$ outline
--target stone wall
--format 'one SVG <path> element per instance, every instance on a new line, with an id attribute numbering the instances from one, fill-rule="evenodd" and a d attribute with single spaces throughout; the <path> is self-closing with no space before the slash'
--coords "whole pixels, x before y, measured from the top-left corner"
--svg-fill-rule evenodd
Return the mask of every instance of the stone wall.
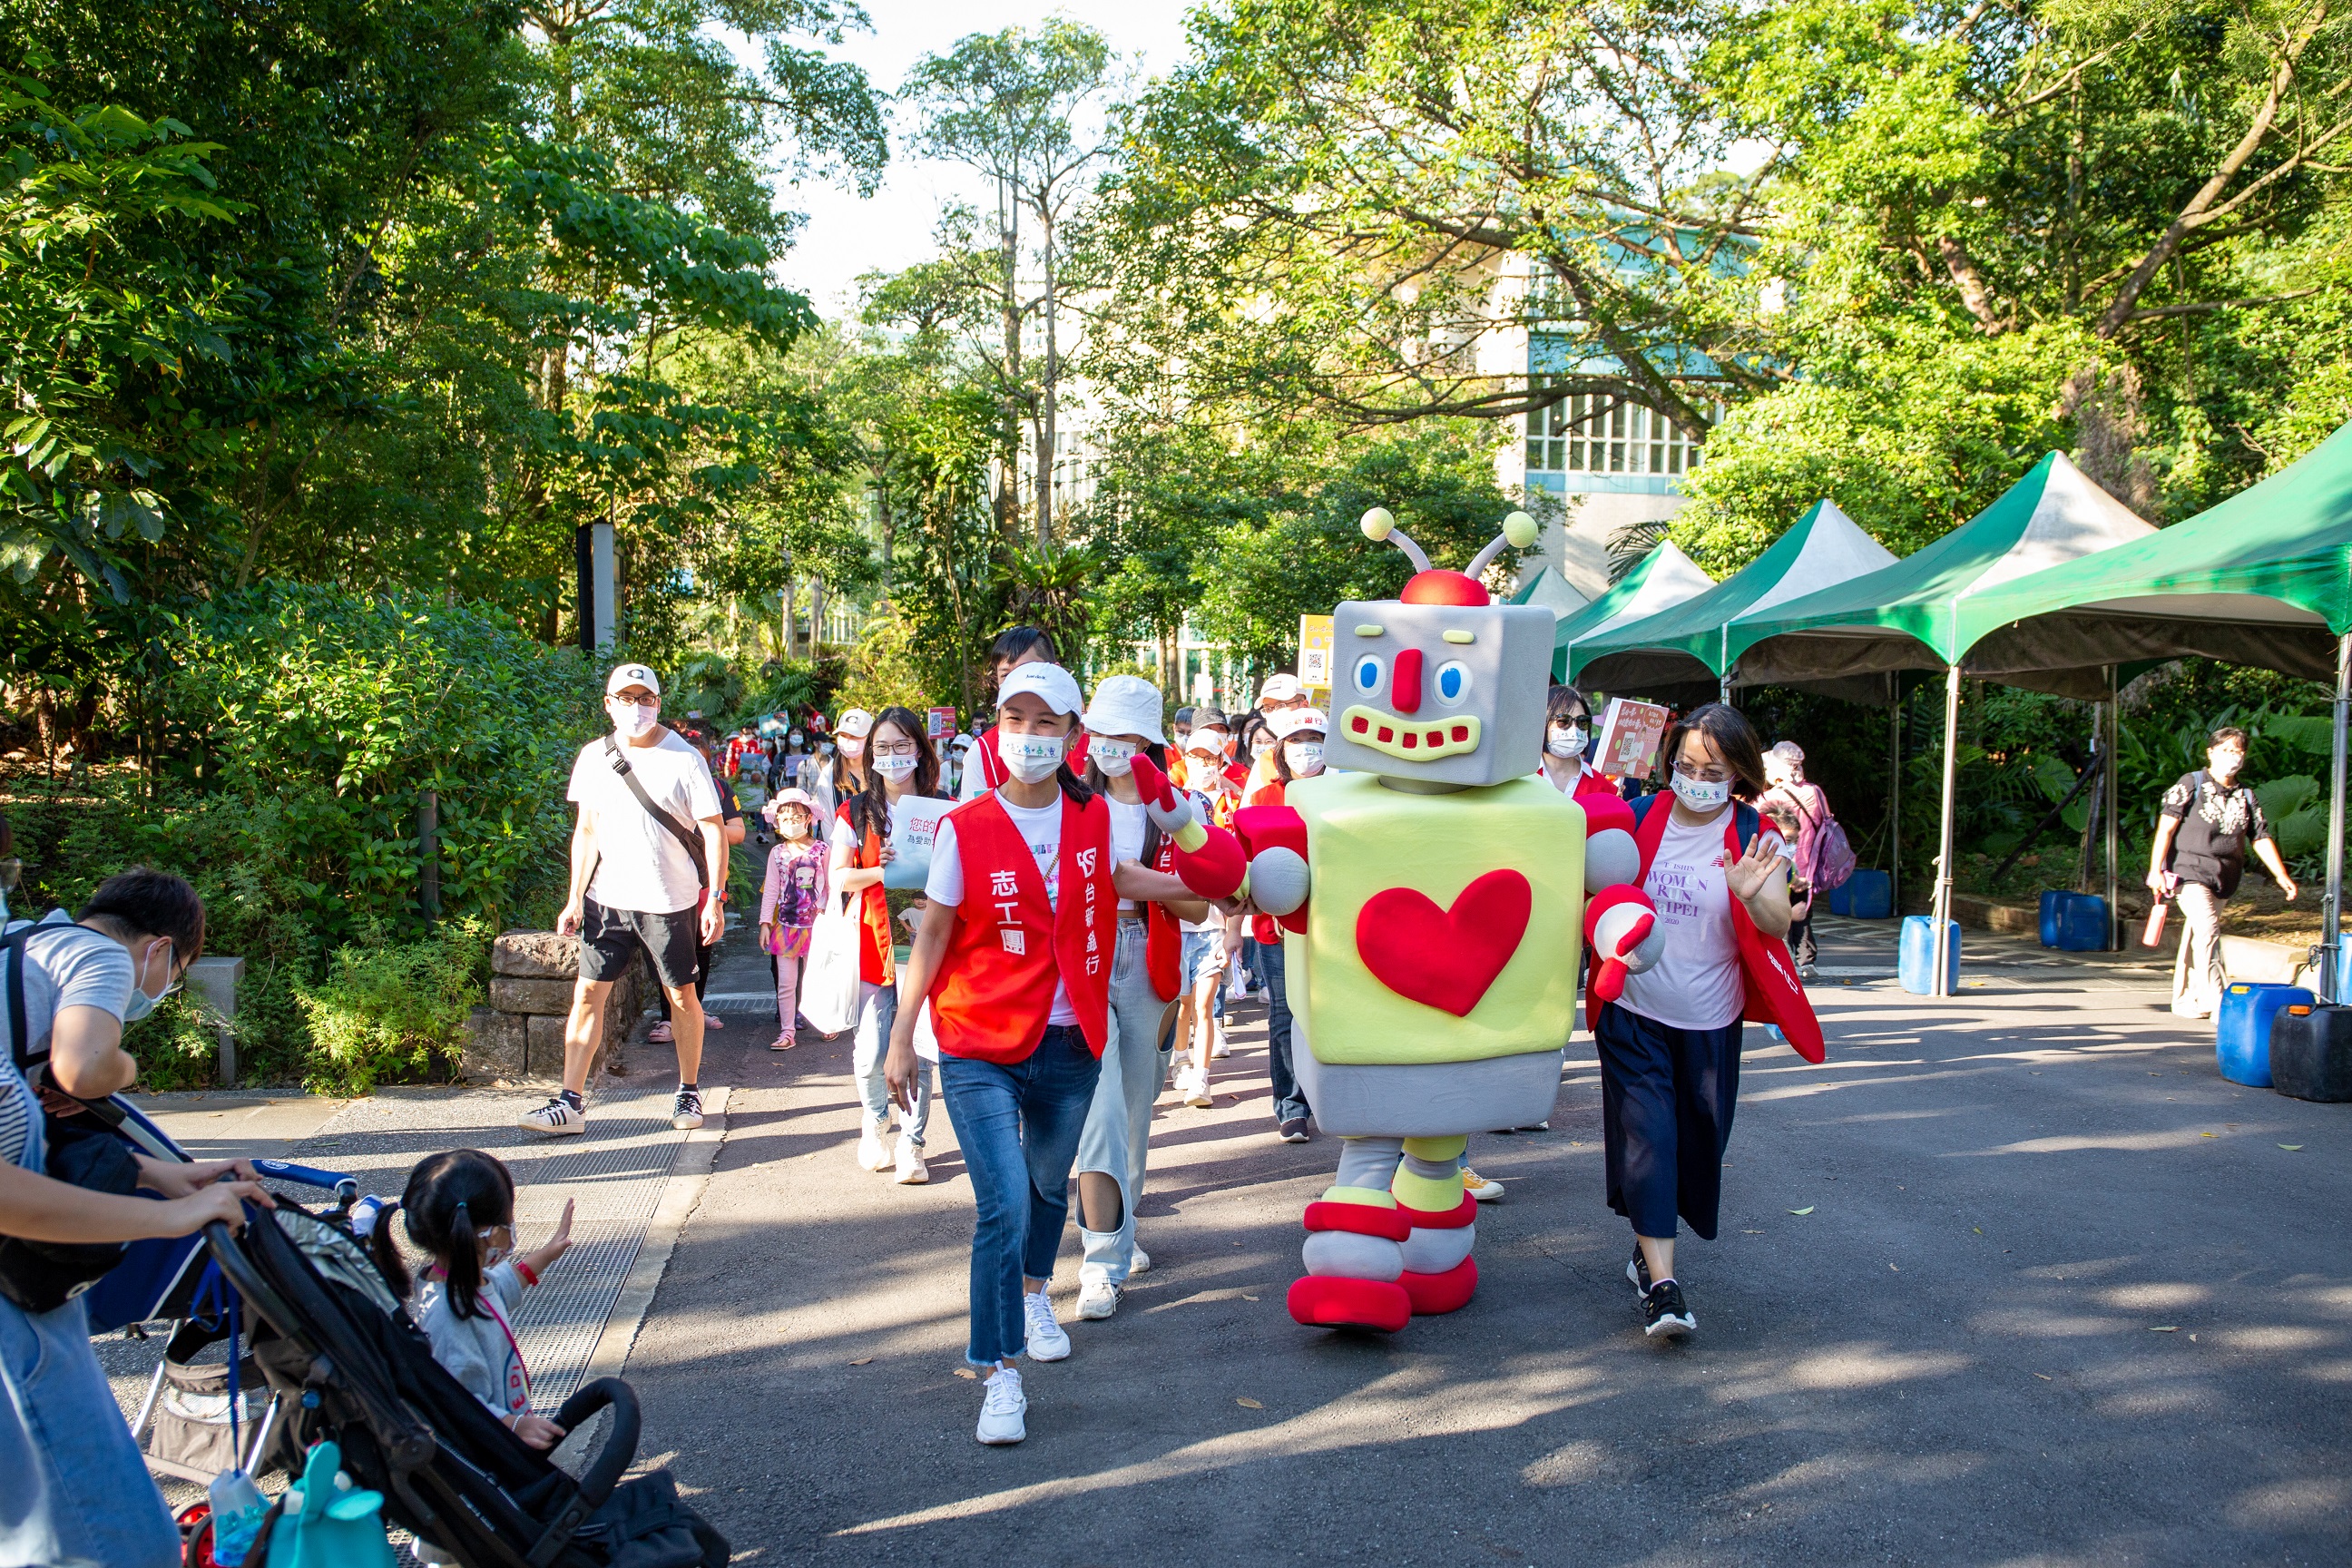
<path id="1" fill-rule="evenodd" d="M 548 931 L 516 931 L 500 934 L 494 942 L 488 1005 L 473 1008 L 459 1070 L 467 1080 L 478 1082 L 559 1079 L 563 1062 L 563 1036 L 577 975 L 579 940 Z M 608 994 L 599 1061 L 592 1068 L 617 1077 L 625 1072 L 623 1047 L 652 994 L 650 976 L 641 957 L 632 963 Z"/>

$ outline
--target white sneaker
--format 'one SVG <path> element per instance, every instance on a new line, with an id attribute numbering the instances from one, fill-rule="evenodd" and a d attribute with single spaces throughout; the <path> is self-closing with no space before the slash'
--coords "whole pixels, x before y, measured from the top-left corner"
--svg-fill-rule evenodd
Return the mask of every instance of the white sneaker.
<path id="1" fill-rule="evenodd" d="M 1147 1272 L 1151 1268 L 1151 1259 L 1144 1248 L 1138 1245 L 1133 1247 L 1130 1268 L 1130 1277 Z"/>
<path id="2" fill-rule="evenodd" d="M 901 1134 L 898 1141 L 895 1180 L 899 1184 L 923 1184 L 929 1182 L 929 1173 L 922 1156 L 921 1147 L 909 1136 Z"/>
<path id="3" fill-rule="evenodd" d="M 892 1165 L 892 1157 L 886 1140 L 887 1121 L 881 1119 L 867 1119 L 863 1124 L 856 1157 L 861 1168 L 870 1172 L 879 1172 Z"/>
<path id="4" fill-rule="evenodd" d="M 551 1134 L 579 1134 L 584 1132 L 585 1118 L 583 1110 L 572 1107 L 568 1101 L 559 1096 L 519 1117 L 517 1125 L 524 1130 Z"/>
<path id="5" fill-rule="evenodd" d="M 1116 1313 L 1120 1293 L 1118 1287 L 1107 1279 L 1083 1281 L 1078 1298 L 1076 1315 L 1080 1321 L 1098 1321 L 1109 1319 Z"/>
<path id="6" fill-rule="evenodd" d="M 1207 1085 L 1207 1078 L 1204 1071 L 1194 1068 L 1187 1068 L 1178 1077 L 1178 1091 L 1186 1105 L 1196 1108 L 1212 1108 L 1214 1102 Z"/>
<path id="7" fill-rule="evenodd" d="M 977 1425 L 976 1438 L 981 1444 L 1002 1446 L 1020 1443 L 1024 1439 L 1026 1399 L 1018 1370 L 1002 1367 L 986 1380 L 984 1405 Z"/>
<path id="8" fill-rule="evenodd" d="M 1042 1290 L 1024 1294 L 1026 1352 L 1032 1359 L 1040 1362 L 1054 1362 L 1067 1358 L 1071 1352 L 1071 1342 L 1066 1333 L 1057 1323 L 1047 1291 Z"/>

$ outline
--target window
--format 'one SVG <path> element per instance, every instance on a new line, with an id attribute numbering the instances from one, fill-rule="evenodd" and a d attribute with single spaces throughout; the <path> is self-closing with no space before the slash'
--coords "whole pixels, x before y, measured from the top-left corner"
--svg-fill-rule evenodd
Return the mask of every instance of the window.
<path id="1" fill-rule="evenodd" d="M 1583 393 L 1527 416 L 1526 468 L 1530 472 L 1679 475 L 1700 465 L 1703 447 L 1667 417 L 1639 405 Z M 1713 405 L 1703 405 L 1702 409 L 1711 422 L 1717 415 Z"/>

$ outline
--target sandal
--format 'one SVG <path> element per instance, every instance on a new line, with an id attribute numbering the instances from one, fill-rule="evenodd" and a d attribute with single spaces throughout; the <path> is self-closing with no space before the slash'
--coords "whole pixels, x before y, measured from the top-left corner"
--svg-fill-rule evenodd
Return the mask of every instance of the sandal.
<path id="1" fill-rule="evenodd" d="M 661 1020 L 653 1025 L 648 1031 L 646 1038 L 649 1043 L 659 1044 L 675 1044 L 675 1037 L 671 1024 L 668 1020 Z"/>
<path id="2" fill-rule="evenodd" d="M 792 1049 L 797 1045 L 796 1037 L 792 1035 L 780 1035 L 771 1045 L 769 1049 L 779 1052 Z"/>

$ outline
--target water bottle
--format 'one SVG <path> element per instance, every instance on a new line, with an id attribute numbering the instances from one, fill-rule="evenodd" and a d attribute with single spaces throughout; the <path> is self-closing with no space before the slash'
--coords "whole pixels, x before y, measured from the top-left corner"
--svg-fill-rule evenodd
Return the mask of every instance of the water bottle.
<path id="1" fill-rule="evenodd" d="M 238 1568 L 244 1563 L 261 1528 L 268 1505 L 247 1473 L 237 1468 L 218 1474 L 208 1485 L 213 1531 L 213 1558 L 223 1568 Z"/>

